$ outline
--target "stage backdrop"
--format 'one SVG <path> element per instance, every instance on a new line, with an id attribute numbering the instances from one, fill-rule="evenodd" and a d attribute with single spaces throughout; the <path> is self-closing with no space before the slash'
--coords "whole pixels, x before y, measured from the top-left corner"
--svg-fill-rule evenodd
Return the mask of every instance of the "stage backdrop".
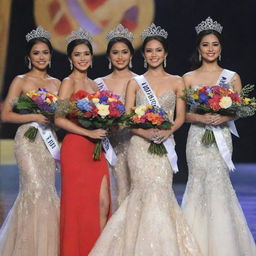
<path id="1" fill-rule="evenodd" d="M 81 26 L 94 34 L 94 44 L 95 54 L 93 62 L 93 68 L 89 73 L 90 78 L 94 78 L 108 74 L 108 62 L 104 53 L 106 49 L 106 43 L 105 36 L 107 32 L 120 23 L 129 28 L 135 35 L 134 45 L 137 50 L 133 59 L 134 72 L 141 74 L 145 71 L 143 67 L 143 60 L 139 48 L 141 44 L 140 32 L 153 22 L 165 28 L 169 34 L 169 52 L 166 71 L 173 74 L 182 75 L 190 70 L 189 58 L 193 51 L 196 34 L 193 27 L 209 16 L 221 23 L 224 27 L 223 32 L 224 45 L 222 53 L 222 66 L 235 71 L 240 75 L 244 85 L 248 83 L 256 83 L 255 61 L 256 57 L 255 47 L 256 43 L 255 22 L 255 13 L 256 7 L 255 0 L 217 0 L 213 1 L 183 0 L 87 0 L 0 0 L 0 34 L 1 38 L 0 53 L 0 83 L 1 101 L 5 98 L 9 86 L 13 78 L 17 75 L 28 71 L 24 62 L 25 34 L 40 24 L 51 32 L 54 52 L 50 74 L 55 77 L 62 79 L 70 73 L 69 64 L 65 52 L 66 45 L 65 38 L 73 30 Z M 255 150 L 256 142 L 256 117 L 236 121 L 240 139 L 234 138 L 234 162 L 256 162 Z M 180 165 L 182 169 L 186 168 L 185 159 L 185 147 L 188 127 L 186 123 L 175 135 Z M 18 125 L 1 124 L 1 138 L 13 138 Z M 63 137 L 63 133 L 59 131 L 60 139 Z"/>

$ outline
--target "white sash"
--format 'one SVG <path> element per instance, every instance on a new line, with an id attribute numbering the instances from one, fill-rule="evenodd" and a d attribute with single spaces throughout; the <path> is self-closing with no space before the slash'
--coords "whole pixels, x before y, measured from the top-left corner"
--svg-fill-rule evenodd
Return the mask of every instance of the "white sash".
<path id="1" fill-rule="evenodd" d="M 50 153 L 55 160 L 60 161 L 60 149 L 57 141 L 53 135 L 51 130 L 42 125 L 35 122 L 33 122 L 29 125 L 38 129 L 43 140 Z"/>
<path id="2" fill-rule="evenodd" d="M 117 158 L 117 157 L 113 148 L 108 138 L 104 138 L 103 140 L 102 138 L 102 144 L 105 154 L 105 156 L 110 165 L 114 166 L 116 164 Z M 98 86 L 99 91 L 105 90 L 109 90 L 108 89 L 102 78 L 98 78 L 94 80 Z"/>
<path id="3" fill-rule="evenodd" d="M 229 170 L 234 171 L 235 167 L 232 161 L 232 157 L 222 132 L 222 129 L 218 126 L 214 126 L 208 125 L 207 124 L 206 129 L 211 130 L 213 131 L 216 143 L 220 153 L 223 159 L 227 165 L 229 169 Z M 222 84 L 228 84 L 231 80 L 235 73 L 235 72 L 225 69 L 224 69 L 220 75 L 216 83 L 217 84 L 221 85 Z M 229 127 L 230 132 L 236 136 L 239 137 L 234 121 L 230 121 L 226 123 Z"/>
<path id="4" fill-rule="evenodd" d="M 154 93 L 150 85 L 147 81 L 143 75 L 139 76 L 135 76 L 134 78 L 144 93 L 150 105 L 160 107 L 160 105 L 157 98 Z M 175 151 L 175 145 L 174 140 L 170 138 L 163 142 L 163 143 L 167 151 L 167 156 L 174 173 L 178 173 L 177 158 L 178 160 L 177 155 Z"/>

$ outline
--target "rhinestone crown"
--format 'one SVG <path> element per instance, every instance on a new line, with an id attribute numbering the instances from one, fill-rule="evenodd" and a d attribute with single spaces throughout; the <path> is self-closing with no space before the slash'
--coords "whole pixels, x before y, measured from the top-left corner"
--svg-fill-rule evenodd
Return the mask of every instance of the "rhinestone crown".
<path id="1" fill-rule="evenodd" d="M 166 39 L 168 37 L 168 33 L 163 29 L 159 26 L 157 26 L 153 23 L 152 22 L 151 26 L 144 30 L 141 34 L 142 39 L 144 42 L 145 38 L 153 36 L 160 36 Z"/>
<path id="2" fill-rule="evenodd" d="M 121 24 L 120 24 L 118 25 L 114 28 L 114 29 L 107 33 L 106 38 L 109 41 L 114 38 L 119 37 L 125 38 L 131 42 L 133 41 L 134 37 L 133 33 L 131 32 Z"/>
<path id="3" fill-rule="evenodd" d="M 74 40 L 79 39 L 83 39 L 88 40 L 92 45 L 93 38 L 92 34 L 89 32 L 85 30 L 80 27 L 80 28 L 76 30 L 71 32 L 71 33 L 66 39 L 66 40 L 68 44 Z"/>
<path id="4" fill-rule="evenodd" d="M 214 30 L 220 33 L 221 34 L 223 27 L 218 23 L 216 22 L 218 21 L 214 21 L 209 17 L 204 21 L 203 21 L 195 27 L 196 33 L 198 34 L 203 31 L 206 30 Z"/>
<path id="5" fill-rule="evenodd" d="M 51 34 L 43 28 L 40 26 L 39 26 L 34 30 L 33 30 L 26 35 L 26 40 L 28 43 L 31 39 L 38 38 L 42 37 L 47 39 L 50 40 L 51 38 Z"/>

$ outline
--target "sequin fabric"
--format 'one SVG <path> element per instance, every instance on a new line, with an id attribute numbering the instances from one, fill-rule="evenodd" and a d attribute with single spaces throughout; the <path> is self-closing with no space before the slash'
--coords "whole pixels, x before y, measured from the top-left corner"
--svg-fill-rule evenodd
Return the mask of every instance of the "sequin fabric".
<path id="1" fill-rule="evenodd" d="M 19 193 L 15 202 L 0 230 L 0 256 L 59 256 L 59 200 L 55 188 L 55 162 L 44 143 L 39 132 L 38 132 L 34 142 L 30 142 L 23 135 L 29 127 L 29 124 L 24 124 L 19 127 L 15 137 L 15 155 L 19 171 L 20 184 Z"/>
<path id="2" fill-rule="evenodd" d="M 182 208 L 185 216 L 201 248 L 203 255 L 208 256 L 256 256 L 256 251 L 255 244 L 252 236 L 250 232 L 229 177 L 229 171 L 216 145 L 206 146 L 202 144 L 201 139 L 205 131 L 205 126 L 202 124 L 192 124 L 189 131 L 188 135 L 186 151 L 187 160 L 189 171 L 189 176 L 182 204 Z M 232 152 L 232 139 L 228 126 L 221 126 L 222 132 L 230 152 Z"/>
<path id="3" fill-rule="evenodd" d="M 128 165 L 127 157 L 127 153 L 130 139 L 131 139 L 131 134 L 128 128 L 120 126 L 118 130 L 112 134 L 109 138 L 117 157 L 117 161 L 115 166 L 109 166 L 110 173 L 111 191 L 112 208 L 112 212 L 115 212 L 116 210 L 127 196 L 130 189 L 130 173 Z M 120 95 L 120 100 L 124 103 L 124 97 Z"/>
<path id="4" fill-rule="evenodd" d="M 187 225 L 173 192 L 172 185 L 173 172 L 166 156 L 161 157 L 147 153 L 150 142 L 138 136 L 132 136 L 128 150 L 128 159 L 131 175 L 131 190 L 126 198 L 112 217 L 107 224 L 96 244 L 89 256 L 170 256 L 200 256 L 201 254 L 197 244 Z M 166 111 L 174 110 L 176 97 L 175 93 L 167 93 L 159 97 L 159 102 Z M 139 91 L 137 94 L 136 105 L 148 104 L 143 92 Z"/>

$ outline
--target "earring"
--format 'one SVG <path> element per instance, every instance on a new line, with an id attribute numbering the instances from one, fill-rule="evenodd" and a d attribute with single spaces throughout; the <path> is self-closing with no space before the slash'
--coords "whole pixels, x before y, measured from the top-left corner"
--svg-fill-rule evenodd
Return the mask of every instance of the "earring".
<path id="1" fill-rule="evenodd" d="M 48 67 L 51 68 L 51 61 L 49 61 Z"/>
<path id="2" fill-rule="evenodd" d="M 164 68 L 166 68 L 167 64 L 166 56 L 164 59 L 164 63 L 163 64 Z"/>
<path id="3" fill-rule="evenodd" d="M 93 66 L 93 62 L 91 61 L 90 67 L 92 68 Z"/>
<path id="4" fill-rule="evenodd" d="M 110 70 L 112 68 L 112 64 L 110 60 L 109 62 L 108 67 Z"/>
<path id="5" fill-rule="evenodd" d="M 199 57 L 198 58 L 200 63 L 202 61 L 202 57 L 200 53 L 199 54 Z"/>
<path id="6" fill-rule="evenodd" d="M 31 61 L 28 57 L 28 69 L 31 70 L 32 66 Z"/>
<path id="7" fill-rule="evenodd" d="M 221 61 L 221 53 L 218 57 L 218 60 Z"/>
<path id="8" fill-rule="evenodd" d="M 70 69 L 73 70 L 73 65 L 71 61 L 70 64 Z"/>
<path id="9" fill-rule="evenodd" d="M 144 61 L 144 68 L 147 68 L 147 63 L 145 58 Z"/>
<path id="10" fill-rule="evenodd" d="M 132 63 L 132 60 L 130 58 L 129 65 L 130 70 L 133 66 Z"/>

